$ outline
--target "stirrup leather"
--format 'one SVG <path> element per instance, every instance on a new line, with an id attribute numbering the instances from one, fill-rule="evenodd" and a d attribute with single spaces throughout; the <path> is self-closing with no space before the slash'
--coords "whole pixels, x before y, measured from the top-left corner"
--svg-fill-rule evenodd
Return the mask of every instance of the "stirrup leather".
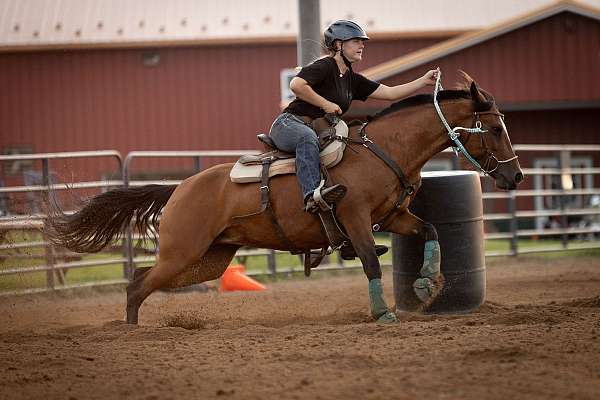
<path id="1" fill-rule="evenodd" d="M 317 188 L 314 192 L 312 197 L 308 199 L 305 210 L 317 215 L 320 221 L 325 234 L 329 243 L 329 247 L 323 248 L 319 253 L 309 252 L 305 253 L 304 271 L 306 276 L 310 276 L 310 270 L 317 267 L 325 256 L 334 250 L 347 244 L 349 240 L 335 218 L 335 203 L 339 201 L 346 194 L 346 190 L 345 186 L 339 184 L 323 189 L 326 180 L 322 180 Z"/>
<path id="2" fill-rule="evenodd" d="M 347 190 L 345 186 L 338 184 L 323 189 L 326 180 L 321 180 L 320 184 L 314 191 L 312 197 L 308 199 L 305 209 L 307 211 L 316 214 L 319 218 L 328 240 L 332 249 L 337 249 L 349 240 L 344 233 L 342 229 L 336 221 L 334 205 L 345 196 Z"/>
<path id="3" fill-rule="evenodd" d="M 321 223 L 331 247 L 334 249 L 338 248 L 349 242 L 349 238 L 345 234 L 342 229 L 337 222 L 333 209 L 326 211 L 318 212 L 318 216 L 321 222 Z"/>

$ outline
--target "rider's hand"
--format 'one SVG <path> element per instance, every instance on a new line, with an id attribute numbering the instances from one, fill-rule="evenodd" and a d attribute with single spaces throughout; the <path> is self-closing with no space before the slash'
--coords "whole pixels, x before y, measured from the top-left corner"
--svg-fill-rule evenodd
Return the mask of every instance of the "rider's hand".
<path id="1" fill-rule="evenodd" d="M 438 69 L 434 70 L 431 70 L 421 77 L 422 83 L 423 81 L 423 86 L 431 85 L 435 85 L 438 75 Z"/>
<path id="2" fill-rule="evenodd" d="M 325 113 L 328 114 L 342 114 L 342 111 L 340 107 L 336 104 L 332 102 L 327 102 L 322 108 Z"/>

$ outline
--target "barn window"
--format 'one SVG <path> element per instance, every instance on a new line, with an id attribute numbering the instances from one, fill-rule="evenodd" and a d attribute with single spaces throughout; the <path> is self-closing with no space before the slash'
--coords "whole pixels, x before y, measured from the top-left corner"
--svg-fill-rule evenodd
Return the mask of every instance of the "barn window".
<path id="1" fill-rule="evenodd" d="M 142 61 L 144 66 L 148 67 L 152 67 L 157 66 L 160 62 L 160 54 L 156 52 L 147 52 L 142 54 Z"/>

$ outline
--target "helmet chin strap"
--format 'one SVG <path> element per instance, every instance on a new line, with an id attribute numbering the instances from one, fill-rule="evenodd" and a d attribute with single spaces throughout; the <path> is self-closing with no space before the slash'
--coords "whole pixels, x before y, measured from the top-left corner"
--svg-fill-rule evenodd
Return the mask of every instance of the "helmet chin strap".
<path id="1" fill-rule="evenodd" d="M 352 65 L 351 63 L 344 54 L 343 51 L 343 40 L 340 44 L 340 46 L 339 50 L 336 50 L 336 52 L 339 51 L 342 58 L 346 66 L 351 70 L 352 70 Z"/>

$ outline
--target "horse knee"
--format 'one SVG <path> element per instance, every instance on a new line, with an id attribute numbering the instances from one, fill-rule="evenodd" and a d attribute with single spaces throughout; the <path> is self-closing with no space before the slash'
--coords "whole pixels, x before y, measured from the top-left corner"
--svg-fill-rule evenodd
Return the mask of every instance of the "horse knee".
<path id="1" fill-rule="evenodd" d="M 435 241 L 438 241 L 438 237 L 436 228 L 430 223 L 425 222 L 420 231 L 421 238 L 422 237 L 426 242 L 431 240 Z"/>

